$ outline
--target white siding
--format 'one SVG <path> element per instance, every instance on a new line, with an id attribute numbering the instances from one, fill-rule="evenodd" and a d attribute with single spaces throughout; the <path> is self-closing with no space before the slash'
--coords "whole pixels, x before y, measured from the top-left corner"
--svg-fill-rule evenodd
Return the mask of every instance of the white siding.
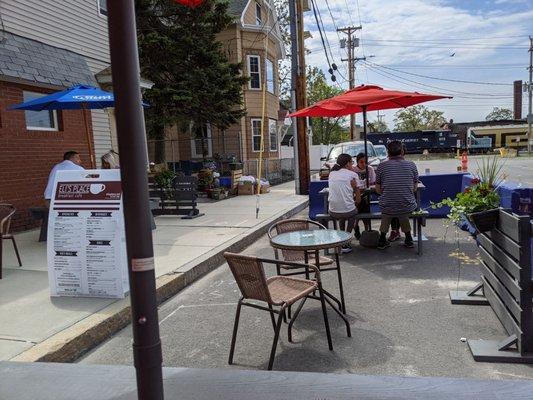
<path id="1" fill-rule="evenodd" d="M 5 31 L 53 46 L 63 48 L 85 56 L 90 70 L 94 74 L 109 66 L 110 62 L 107 23 L 107 18 L 98 14 L 97 0 L 0 0 L 0 13 Z M 108 113 L 102 110 L 92 110 L 92 118 L 94 141 L 94 146 L 97 159 L 112 147 L 111 140 L 110 123 Z"/>

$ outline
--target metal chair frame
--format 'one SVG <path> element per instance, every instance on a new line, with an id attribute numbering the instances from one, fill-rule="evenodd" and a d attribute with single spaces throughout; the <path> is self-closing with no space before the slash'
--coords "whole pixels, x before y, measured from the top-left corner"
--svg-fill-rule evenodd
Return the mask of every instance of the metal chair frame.
<path id="1" fill-rule="evenodd" d="M 0 220 L 0 279 L 2 279 L 2 268 L 3 246 L 3 240 L 11 240 L 15 251 L 18 262 L 20 267 L 22 267 L 22 263 L 15 239 L 13 235 L 9 233 L 11 222 L 12 216 L 15 214 L 16 210 L 13 205 L 4 203 L 0 203 L 0 209 L 8 209 L 8 212 L 6 216 Z"/>
<path id="2" fill-rule="evenodd" d="M 340 302 L 337 301 L 334 296 L 330 296 L 329 292 L 325 291 L 326 295 L 338 304 L 339 308 L 343 314 L 346 314 L 345 300 L 339 254 L 340 251 L 338 247 L 334 249 L 334 259 L 335 267 L 319 268 L 321 272 L 332 271 L 336 271 L 339 286 Z M 279 221 L 271 226 L 268 231 L 269 240 L 272 240 L 273 236 L 272 233 L 278 226 L 292 222 L 299 222 L 306 223 L 317 226 L 321 229 L 327 229 L 325 226 L 315 221 L 307 219 L 287 219 Z M 319 258 L 319 252 L 317 251 L 311 250 L 304 253 L 304 264 L 309 263 L 309 256 L 312 255 Z M 294 272 L 283 274 L 287 276 L 305 273 L 307 280 L 309 277 L 309 272 L 307 270 L 303 272 Z M 275 258 L 279 260 L 279 254 L 278 249 L 274 249 L 275 253 Z M 278 275 L 282 275 L 279 267 L 277 267 L 277 271 Z M 291 317 L 289 307 L 289 318 Z"/>
<path id="3" fill-rule="evenodd" d="M 234 354 L 241 310 L 242 306 L 246 306 L 257 309 L 269 312 L 274 332 L 274 337 L 271 349 L 269 361 L 267 369 L 272 370 L 280 332 L 285 311 L 291 303 L 282 302 L 281 304 L 276 304 L 266 301 L 267 307 L 261 305 L 249 302 L 241 290 L 242 295 L 238 302 L 231 342 L 228 364 L 233 364 Z M 314 272 L 315 276 L 311 281 L 316 282 L 316 289 L 320 295 L 317 296 L 311 293 L 302 298 L 297 310 L 297 314 L 301 310 L 306 299 L 309 298 L 320 300 L 328 344 L 329 350 L 333 350 L 330 328 L 326 308 L 326 302 L 322 287 L 319 269 L 313 265 L 291 262 L 284 262 L 280 260 L 276 260 L 245 256 L 232 253 L 225 253 L 224 256 L 229 263 L 234 259 L 248 259 L 253 262 L 259 262 L 262 269 L 264 263 L 274 264 L 278 267 L 285 269 L 298 269 L 305 268 Z M 292 342 L 292 327 L 294 322 L 292 319 L 288 325 L 288 336 L 289 342 Z M 270 295 L 268 286 L 264 289 Z M 276 321 L 274 314 L 279 315 Z M 273 307 L 278 305 L 279 309 Z M 258 302 L 263 300 L 254 300 Z"/>

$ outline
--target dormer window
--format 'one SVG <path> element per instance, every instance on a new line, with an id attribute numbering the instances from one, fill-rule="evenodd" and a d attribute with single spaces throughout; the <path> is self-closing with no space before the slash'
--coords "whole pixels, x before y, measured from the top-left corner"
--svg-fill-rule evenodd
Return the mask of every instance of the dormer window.
<path id="1" fill-rule="evenodd" d="M 262 24 L 262 12 L 261 5 L 257 2 L 255 3 L 256 9 L 256 24 L 257 26 L 261 26 Z"/>

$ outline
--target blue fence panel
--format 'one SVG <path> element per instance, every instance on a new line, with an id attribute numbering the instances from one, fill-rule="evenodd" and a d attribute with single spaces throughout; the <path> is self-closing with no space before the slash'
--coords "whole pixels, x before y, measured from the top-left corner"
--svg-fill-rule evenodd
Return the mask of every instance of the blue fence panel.
<path id="1" fill-rule="evenodd" d="M 319 191 L 328 186 L 328 180 L 322 180 L 320 181 L 311 181 L 309 185 L 309 218 L 313 220 L 315 219 L 317 214 L 326 213 L 328 212 L 324 208 L 324 195 L 318 193 Z"/>
<path id="2" fill-rule="evenodd" d="M 421 193 L 421 208 L 429 212 L 429 217 L 446 217 L 449 211 L 449 207 L 444 207 L 436 209 L 431 208 L 431 203 L 436 203 L 448 197 L 453 198 L 457 195 L 456 194 L 462 191 L 465 174 L 461 173 L 454 173 L 450 174 L 434 174 L 420 175 L 419 180 L 425 185 L 425 189 Z"/>

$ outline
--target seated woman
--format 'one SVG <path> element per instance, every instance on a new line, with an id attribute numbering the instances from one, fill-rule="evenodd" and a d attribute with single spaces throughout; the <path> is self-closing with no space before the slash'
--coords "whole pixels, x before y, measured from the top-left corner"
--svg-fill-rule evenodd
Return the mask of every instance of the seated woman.
<path id="1" fill-rule="evenodd" d="M 367 189 L 375 184 L 376 178 L 375 171 L 373 167 L 369 165 L 367 170 L 367 158 L 364 153 L 359 153 L 356 157 L 356 163 L 353 167 L 353 169 L 358 175 L 363 184 L 365 189 Z M 361 196 L 361 201 L 358 205 L 358 213 L 370 213 L 370 193 L 366 193 Z M 356 239 L 360 239 L 361 235 L 359 227 L 359 219 L 357 219 L 355 223 L 355 235 Z M 370 220 L 366 219 L 362 219 L 363 223 L 365 227 L 368 231 L 370 228 Z M 368 170 L 368 186 L 366 179 L 367 172 Z"/>
<path id="2" fill-rule="evenodd" d="M 333 166 L 329 175 L 329 193 L 328 197 L 329 205 L 329 213 L 331 217 L 339 222 L 340 229 L 350 233 L 353 231 L 358 210 L 356 206 L 361 200 L 361 195 L 360 188 L 364 187 L 356 172 L 353 171 L 353 162 L 352 157 L 348 154 L 340 154 L 337 159 L 336 164 Z M 352 251 L 351 245 L 347 244 L 342 246 L 341 252 L 348 253 Z"/>

